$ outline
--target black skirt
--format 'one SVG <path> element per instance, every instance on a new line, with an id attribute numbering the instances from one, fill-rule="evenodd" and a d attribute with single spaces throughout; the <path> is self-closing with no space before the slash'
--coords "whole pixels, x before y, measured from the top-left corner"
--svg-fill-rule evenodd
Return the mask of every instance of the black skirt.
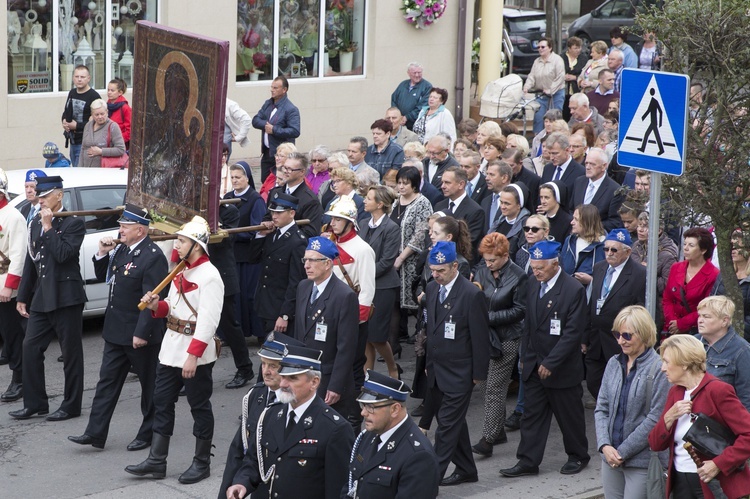
<path id="1" fill-rule="evenodd" d="M 399 300 L 399 295 L 400 289 L 399 287 L 384 289 L 376 289 L 373 300 L 373 304 L 375 308 L 374 312 L 368 323 L 368 330 L 367 341 L 371 343 L 383 343 L 388 341 L 392 312 Z"/>

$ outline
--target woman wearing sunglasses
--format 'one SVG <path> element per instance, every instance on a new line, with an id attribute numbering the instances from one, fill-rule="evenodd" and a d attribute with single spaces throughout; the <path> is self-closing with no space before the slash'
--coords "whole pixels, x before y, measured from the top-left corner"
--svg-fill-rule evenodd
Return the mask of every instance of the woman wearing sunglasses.
<path id="1" fill-rule="evenodd" d="M 523 227 L 525 242 L 519 248 L 515 256 L 514 262 L 529 275 L 533 275 L 532 274 L 529 264 L 529 249 L 536 243 L 545 239 L 549 239 L 549 231 L 550 223 L 546 216 L 535 214 L 527 218 Z"/>
<path id="2" fill-rule="evenodd" d="M 614 319 L 612 333 L 621 349 L 621 353 L 611 358 L 607 364 L 600 389 L 595 412 L 595 424 L 597 439 L 597 447 L 602 457 L 601 476 L 605 498 L 646 498 L 646 479 L 650 456 L 648 436 L 664 406 L 670 385 L 661 369 L 659 356 L 652 348 L 657 338 L 656 327 L 647 310 L 641 306 L 627 306 Z M 660 455 L 663 467 L 667 462 L 666 451 Z"/>

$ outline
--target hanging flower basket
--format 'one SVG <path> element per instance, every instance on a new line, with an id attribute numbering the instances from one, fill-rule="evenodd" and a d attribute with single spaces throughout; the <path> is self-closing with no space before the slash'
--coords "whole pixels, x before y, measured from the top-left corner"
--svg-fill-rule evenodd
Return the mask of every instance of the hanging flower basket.
<path id="1" fill-rule="evenodd" d="M 445 12 L 447 5 L 447 0 L 403 0 L 403 5 L 401 9 L 404 13 L 404 17 L 406 21 L 417 29 L 425 29 L 437 21 Z"/>

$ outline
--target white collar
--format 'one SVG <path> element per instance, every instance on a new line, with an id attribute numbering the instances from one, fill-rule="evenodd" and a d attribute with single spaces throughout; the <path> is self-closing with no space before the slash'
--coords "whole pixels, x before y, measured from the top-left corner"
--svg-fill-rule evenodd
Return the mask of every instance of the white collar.
<path id="1" fill-rule="evenodd" d="M 286 233 L 291 227 L 295 225 L 295 221 L 293 220 L 292 222 L 285 226 L 280 228 L 278 228 L 278 231 L 279 237 Z"/>
<path id="2" fill-rule="evenodd" d="M 294 411 L 296 422 L 298 424 L 302 421 L 302 417 L 313 401 L 317 395 L 315 395 L 305 402 L 300 405 L 295 409 L 292 408 L 291 404 L 288 404 L 287 418 L 286 422 L 288 425 L 290 414 Z"/>
<path id="3" fill-rule="evenodd" d="M 461 203 L 466 197 L 467 195 L 465 189 L 462 194 L 455 200 L 449 200 L 449 206 L 451 202 L 453 202 L 455 206 L 454 207 L 454 213 L 456 209 L 457 210 Z"/>
<path id="4" fill-rule="evenodd" d="M 379 435 L 380 439 L 380 444 L 377 446 L 379 451 L 393 435 L 404 423 L 408 418 L 408 414 L 406 414 L 402 420 L 391 429 Z"/>
<path id="5" fill-rule="evenodd" d="M 547 281 L 546 282 L 546 289 L 545 293 L 550 291 L 551 289 L 556 283 L 562 271 L 561 265 L 558 269 L 557 273 L 552 278 Z"/>
<path id="6" fill-rule="evenodd" d="M 324 280 L 321 284 L 317 285 L 313 282 L 313 286 L 317 286 L 318 290 L 318 296 L 322 295 L 327 286 L 330 281 L 332 276 L 333 276 L 333 272 L 332 271 L 328 278 Z"/>
<path id="7" fill-rule="evenodd" d="M 374 217 L 371 217 L 369 222 L 368 223 L 369 227 L 374 229 L 380 226 L 380 225 L 386 217 L 385 213 L 376 221 L 375 222 Z"/>

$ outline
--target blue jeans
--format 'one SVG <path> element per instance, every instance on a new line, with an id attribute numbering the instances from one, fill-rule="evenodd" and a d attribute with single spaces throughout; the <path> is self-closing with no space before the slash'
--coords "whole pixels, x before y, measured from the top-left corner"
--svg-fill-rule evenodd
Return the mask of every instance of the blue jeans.
<path id="1" fill-rule="evenodd" d="M 534 134 L 538 134 L 544 127 L 544 116 L 549 109 L 557 109 L 562 111 L 565 97 L 565 89 L 563 88 L 558 91 L 550 97 L 543 95 L 538 98 L 540 104 L 540 108 L 536 112 L 534 116 L 533 131 Z M 550 100 L 552 100 L 552 105 L 550 108 Z"/>
<path id="2" fill-rule="evenodd" d="M 70 154 L 71 166 L 76 167 L 78 166 L 78 162 L 82 146 L 81 144 L 70 144 L 69 149 L 70 147 Z"/>

